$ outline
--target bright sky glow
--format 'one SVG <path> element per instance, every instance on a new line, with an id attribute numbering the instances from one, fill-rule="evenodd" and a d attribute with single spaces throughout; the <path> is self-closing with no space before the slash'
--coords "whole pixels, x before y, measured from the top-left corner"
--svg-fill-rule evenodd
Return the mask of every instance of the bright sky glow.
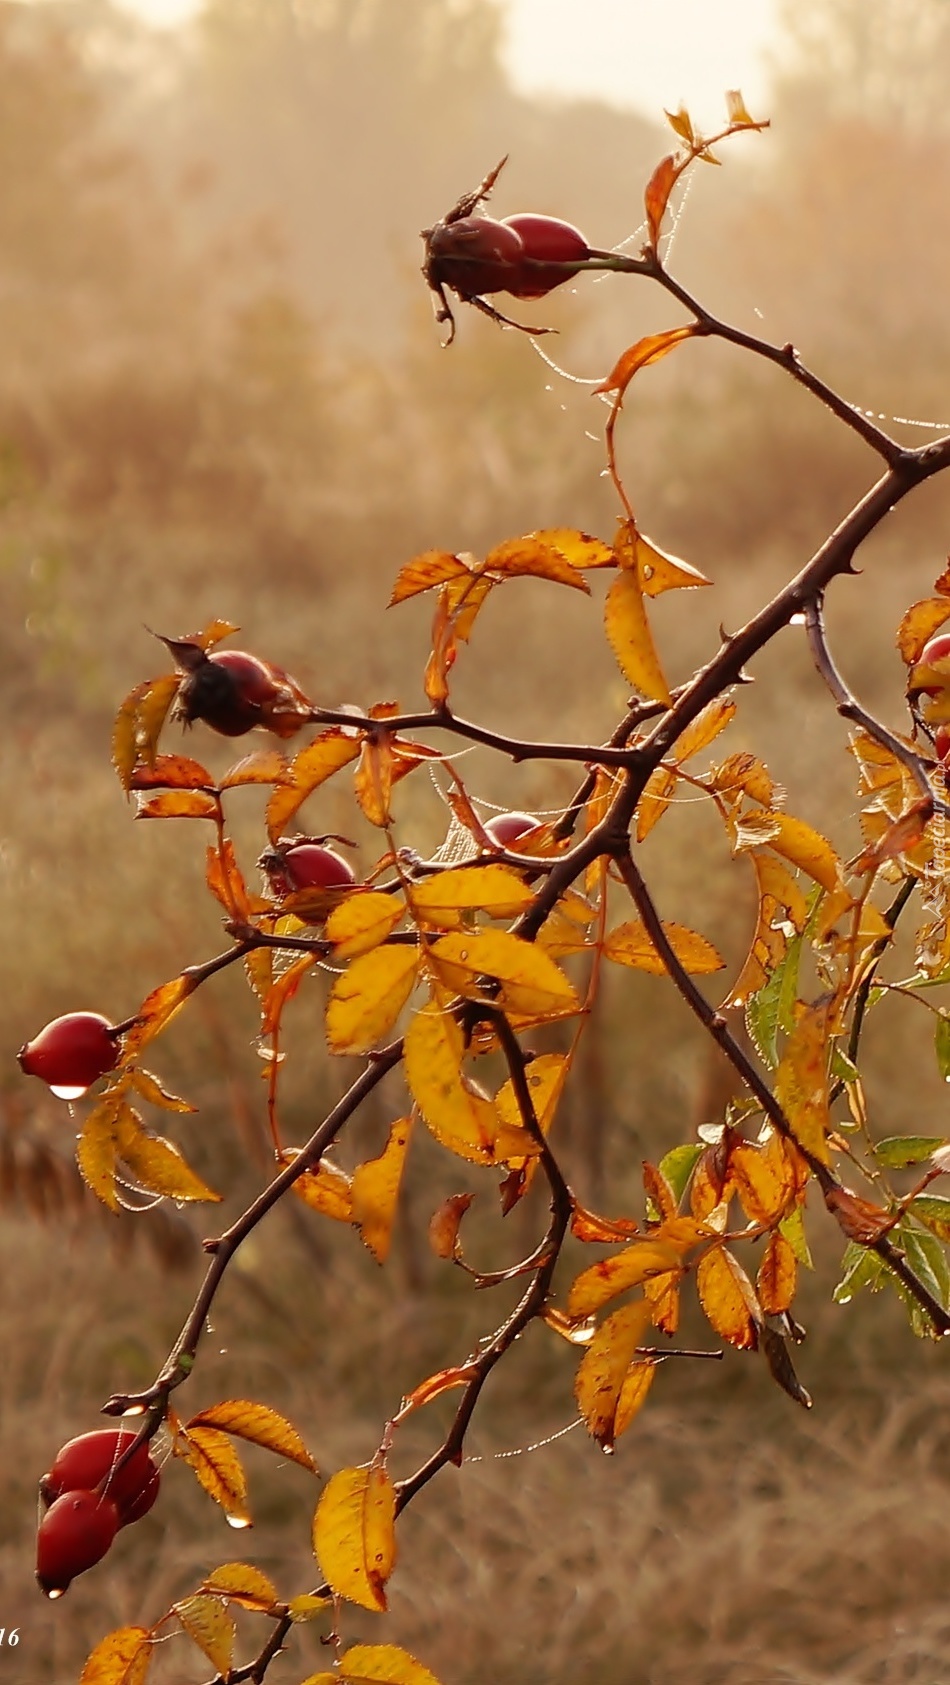
<path id="1" fill-rule="evenodd" d="M 514 82 L 527 92 L 600 97 L 618 105 L 635 107 L 652 116 L 685 103 L 698 122 L 708 130 L 722 117 L 724 90 L 739 87 L 754 115 L 767 114 L 768 80 L 764 52 L 776 39 L 778 0 L 501 0 L 508 15 L 506 61 Z M 123 0 L 125 6 L 161 26 L 178 24 L 198 10 L 198 0 Z"/>

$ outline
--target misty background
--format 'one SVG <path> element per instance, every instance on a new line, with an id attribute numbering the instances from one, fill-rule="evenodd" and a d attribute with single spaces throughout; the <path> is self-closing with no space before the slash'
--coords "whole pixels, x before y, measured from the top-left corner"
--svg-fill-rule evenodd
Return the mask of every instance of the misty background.
<path id="1" fill-rule="evenodd" d="M 35 1483 L 63 1440 L 92 1426 L 105 1395 L 151 1381 L 191 1302 L 214 1212 L 110 1218 L 79 1187 L 71 1156 L 76 1123 L 16 1071 L 15 1049 L 51 1017 L 78 1006 L 126 1018 L 150 988 L 222 946 L 218 914 L 203 886 L 203 837 L 187 826 L 135 826 L 109 763 L 110 721 L 127 690 L 166 665 L 146 627 L 180 637 L 216 615 L 241 625 L 239 643 L 288 668 L 321 703 L 420 702 L 431 604 L 384 610 L 395 573 L 417 550 L 484 550 L 507 536 L 563 523 L 610 537 L 618 511 L 604 472 L 603 410 L 590 390 L 634 339 L 683 320 L 675 305 L 635 277 L 587 276 L 515 314 L 559 332 L 535 343 L 460 307 L 457 343 L 443 352 L 422 277 L 420 233 L 507 152 L 491 211 L 546 211 L 581 225 L 591 244 L 637 251 L 644 185 L 671 131 L 604 102 L 526 98 L 505 80 L 497 6 L 477 0 L 210 0 L 187 32 L 155 32 L 101 0 L 0 3 L 0 697 L 3 1058 L 0 1067 L 1 1260 L 0 1623 L 21 1628 L 8 1672 L 21 1685 L 68 1685 L 109 1626 L 153 1619 L 218 1562 L 246 1555 L 291 1595 L 312 1585 L 312 1482 L 249 1452 L 255 1531 L 238 1539 L 178 1464 L 154 1513 L 53 1607 L 31 1583 Z M 536 1328 L 500 1372 L 470 1444 L 485 1460 L 444 1476 L 406 1514 L 387 1630 L 354 1614 L 345 1632 L 406 1645 L 448 1685 L 538 1683 L 931 1685 L 946 1669 L 949 1463 L 945 1354 L 911 1340 L 896 1301 L 829 1305 L 840 1244 L 818 1210 L 808 1220 L 819 1271 L 802 1284 L 800 1316 L 812 1330 L 799 1365 L 817 1408 L 798 1413 L 751 1358 L 666 1366 L 640 1419 L 610 1464 L 576 1433 L 513 1461 L 493 1459 L 571 1421 L 573 1353 Z M 822 376 L 916 444 L 950 415 L 949 19 L 942 1 L 796 0 L 784 12 L 769 130 L 722 147 L 722 170 L 698 165 L 673 236 L 670 267 L 710 309 L 780 344 L 790 340 Z M 777 372 L 724 347 L 695 343 L 637 379 L 618 433 L 625 480 L 645 531 L 716 582 L 657 604 L 654 623 L 671 683 L 680 681 L 797 569 L 877 475 L 866 448 Z M 380 1273 L 351 1233 L 297 1208 L 276 1214 L 243 1250 L 219 1301 L 184 1410 L 224 1397 L 256 1396 L 291 1415 L 326 1470 L 371 1456 L 384 1418 L 422 1374 L 460 1360 L 497 1311 L 425 1248 L 427 1216 L 468 1172 L 426 1141 L 415 1155 L 393 1261 Z M 665 981 L 611 977 L 564 1114 L 565 1152 L 579 1196 L 614 1213 L 636 1202 L 640 1165 L 722 1113 L 723 1079 Z M 603 737 L 623 710 L 626 689 L 602 636 L 597 575 L 590 605 L 541 582 L 496 592 L 452 679 L 458 711 L 517 735 Z M 252 996 L 230 975 L 203 991 L 154 1053 L 161 1076 L 201 1107 L 175 1137 L 236 1213 L 268 1172 Z M 860 696 L 897 730 L 907 728 L 894 628 L 947 562 L 950 497 L 939 479 L 910 498 L 865 548 L 866 576 L 836 583 L 827 608 L 833 647 Z M 762 753 L 799 812 L 851 856 L 860 848 L 854 774 L 841 729 L 792 627 L 761 657 L 727 745 Z M 646 855 L 665 915 L 701 928 L 738 964 L 752 929 L 749 884 L 702 807 L 683 802 Z M 867 1047 L 867 1085 L 881 1133 L 946 1131 L 946 1105 L 923 1016 L 898 1006 Z M 324 1052 L 318 1000 L 296 1002 L 283 1099 L 287 1139 L 304 1140 L 350 1074 Z M 487 805 L 558 809 L 574 785 L 563 767 L 514 769 L 474 755 L 465 782 Z M 399 840 L 426 851 L 441 840 L 446 812 L 420 773 L 398 805 Z M 355 836 L 369 868 L 379 841 L 354 822 L 342 783 L 306 808 L 308 826 Z M 207 1678 L 198 1653 L 176 1639 L 153 1662 L 156 1683 Z M 327 1664 L 310 1628 L 267 1679 L 288 1685 Z M 390 1090 L 340 1156 L 372 1154 L 401 1099 Z M 251 792 L 234 827 L 247 872 L 264 840 Z M 195 732 L 190 751 L 223 768 L 228 749 Z M 485 1257 L 518 1244 L 485 1217 Z M 406 1459 L 426 1446 L 430 1422 L 406 1430 Z"/>

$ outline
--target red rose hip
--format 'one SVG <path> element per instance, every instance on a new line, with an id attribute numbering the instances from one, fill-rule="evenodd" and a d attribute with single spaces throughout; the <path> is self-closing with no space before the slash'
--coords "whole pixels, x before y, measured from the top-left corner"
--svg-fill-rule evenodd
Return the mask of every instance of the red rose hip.
<path id="1" fill-rule="evenodd" d="M 575 275 L 578 268 L 564 269 L 561 264 L 582 264 L 591 254 L 587 240 L 577 227 L 560 219 L 535 213 L 518 213 L 504 220 L 504 226 L 518 234 L 523 248 L 522 262 L 515 281 L 507 284 L 507 290 L 520 299 L 540 298 Z"/>
<path id="2" fill-rule="evenodd" d="M 464 299 L 510 289 L 520 272 L 518 267 L 523 254 L 521 238 L 515 229 L 490 217 L 472 215 L 436 225 L 426 236 L 425 276 L 431 287 L 449 286 Z"/>
<path id="3" fill-rule="evenodd" d="M 96 1489 L 116 1504 L 120 1528 L 144 1516 L 155 1502 L 160 1486 L 160 1472 L 153 1460 L 146 1443 L 141 1444 L 127 1463 L 114 1473 L 119 1457 L 134 1441 L 135 1433 L 127 1429 L 103 1428 L 86 1433 L 69 1441 L 60 1449 L 50 1470 L 40 1482 L 41 1493 L 47 1502 L 57 1500 L 65 1493 L 79 1489 Z"/>
<path id="4" fill-rule="evenodd" d="M 119 1525 L 119 1511 L 112 1500 L 91 1490 L 73 1490 L 65 1493 L 55 1501 L 41 1521 L 37 1536 L 36 1578 L 42 1590 L 51 1598 L 62 1595 L 75 1577 L 93 1566 L 104 1557 L 112 1543 Z"/>
<path id="5" fill-rule="evenodd" d="M 19 1050 L 18 1060 L 24 1073 L 43 1079 L 58 1097 L 68 1099 L 78 1098 L 101 1076 L 115 1067 L 119 1058 L 118 1040 L 110 1021 L 101 1015 L 90 1012 L 74 1012 L 53 1020 Z"/>
<path id="6" fill-rule="evenodd" d="M 495 846 L 501 849 L 512 849 L 517 852 L 517 841 L 529 832 L 538 828 L 540 821 L 534 816 L 520 811 L 511 811 L 497 814 L 485 824 L 484 829 L 486 834 Z"/>

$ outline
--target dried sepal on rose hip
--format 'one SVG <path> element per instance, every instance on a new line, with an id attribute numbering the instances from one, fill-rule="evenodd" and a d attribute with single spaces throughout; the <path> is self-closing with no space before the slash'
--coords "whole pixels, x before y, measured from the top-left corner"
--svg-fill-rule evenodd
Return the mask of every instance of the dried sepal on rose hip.
<path id="1" fill-rule="evenodd" d="M 312 703 L 294 678 L 283 669 L 245 650 L 217 649 L 208 652 L 198 642 L 188 639 L 169 639 L 159 634 L 183 675 L 175 703 L 174 715 L 188 726 L 199 719 L 223 736 L 238 737 L 256 728 L 267 729 L 283 740 L 292 736 L 312 717 Z"/>
<path id="2" fill-rule="evenodd" d="M 475 191 L 467 194 L 432 227 L 421 232 L 425 247 L 423 273 L 436 302 L 436 320 L 450 324 L 449 343 L 454 336 L 454 318 L 446 297 L 446 288 L 499 322 L 532 333 L 551 331 L 515 323 L 485 302 L 485 296 L 505 292 L 519 299 L 538 299 L 573 277 L 589 258 L 596 255 L 579 229 L 561 219 L 525 211 L 499 221 L 480 212 L 479 207 L 488 197 L 505 162 L 504 158 Z"/>
<path id="3" fill-rule="evenodd" d="M 45 1081 L 58 1098 L 79 1099 L 98 1078 L 115 1068 L 120 1058 L 119 1033 L 106 1017 L 96 1013 L 81 1011 L 64 1015 L 50 1022 L 33 1038 L 21 1047 L 17 1057 L 23 1072 Z"/>
<path id="4" fill-rule="evenodd" d="M 309 923 L 323 924 L 336 905 L 351 891 L 358 881 L 354 869 L 344 857 L 328 845 L 330 837 L 308 837 L 281 838 L 260 856 L 258 864 L 264 874 L 270 892 L 283 908 Z M 346 841 L 335 837 L 334 841 Z"/>

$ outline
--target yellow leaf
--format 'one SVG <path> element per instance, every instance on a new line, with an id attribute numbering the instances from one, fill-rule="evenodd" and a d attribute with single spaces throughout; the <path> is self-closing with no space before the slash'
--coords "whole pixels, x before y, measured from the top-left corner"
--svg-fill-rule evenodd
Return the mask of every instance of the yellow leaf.
<path id="1" fill-rule="evenodd" d="M 393 1225 L 408 1146 L 412 1130 L 412 1117 L 405 1117 L 395 1121 L 391 1126 L 387 1143 L 381 1155 L 359 1166 L 352 1177 L 352 1219 L 359 1226 L 364 1244 L 380 1264 L 384 1263 L 389 1253 Z"/>
<path id="2" fill-rule="evenodd" d="M 236 1628 L 233 1618 L 219 1597 L 199 1593 L 173 1605 L 174 1612 L 186 1633 L 208 1658 L 218 1673 L 226 1677 L 231 1669 Z"/>
<path id="3" fill-rule="evenodd" d="M 437 940 L 428 951 L 428 959 L 443 985 L 455 993 L 474 999 L 488 999 L 504 1012 L 527 1017 L 561 1016 L 578 1010 L 579 1002 L 573 986 L 552 959 L 534 945 L 508 932 L 482 930 L 472 933 L 452 933 Z"/>
<path id="4" fill-rule="evenodd" d="M 86 1119 L 77 1146 L 77 1163 L 83 1179 L 100 1200 L 114 1211 L 118 1211 L 119 1204 L 115 1188 L 116 1165 L 120 1120 L 125 1112 L 131 1112 L 124 1085 L 103 1095 Z"/>
<path id="5" fill-rule="evenodd" d="M 605 938 L 603 951 L 605 956 L 617 963 L 658 975 L 666 975 L 666 967 L 640 920 L 634 920 L 616 927 Z M 678 924 L 664 922 L 663 930 L 677 958 L 688 973 L 698 975 L 710 974 L 722 968 L 725 963 L 712 945 L 704 937 Z"/>
<path id="6" fill-rule="evenodd" d="M 326 924 L 325 936 L 334 944 L 334 960 L 339 961 L 356 957 L 379 946 L 400 922 L 406 910 L 402 897 L 379 891 L 368 891 L 350 895 L 332 910 Z"/>
<path id="7" fill-rule="evenodd" d="M 772 812 L 755 818 L 769 829 L 762 839 L 777 853 L 789 862 L 804 871 L 830 893 L 840 891 L 843 883 L 841 862 L 828 841 L 805 822 L 785 814 Z M 737 848 L 755 846 L 757 838 L 750 835 L 749 841 L 741 843 Z"/>
<path id="8" fill-rule="evenodd" d="M 670 1271 L 681 1263 L 684 1247 L 668 1239 L 645 1238 L 612 1257 L 599 1260 L 581 1273 L 572 1284 L 567 1301 L 568 1314 L 581 1317 L 597 1310 L 611 1299 L 633 1287 L 640 1285 L 650 1277 Z"/>
<path id="9" fill-rule="evenodd" d="M 267 805 L 266 816 L 268 834 L 272 843 L 276 842 L 286 825 L 313 791 L 359 755 L 361 744 L 361 737 L 350 728 L 333 727 L 317 736 L 311 743 L 299 751 L 274 789 Z"/>
<path id="10" fill-rule="evenodd" d="M 353 1219 L 351 1178 L 339 1167 L 324 1156 L 316 1170 L 305 1170 L 292 1185 L 293 1192 L 309 1207 L 335 1220 L 350 1223 Z M 281 1163 L 288 1163 L 298 1155 L 298 1149 L 286 1149 L 281 1155 Z"/>
<path id="11" fill-rule="evenodd" d="M 200 1484 L 224 1510 L 228 1517 L 242 1526 L 250 1526 L 250 1519 L 246 1506 L 246 1480 L 241 1462 L 226 1433 L 217 1429 L 200 1425 L 193 1427 L 181 1427 L 173 1438 L 173 1452 L 192 1468 Z"/>
<path id="12" fill-rule="evenodd" d="M 329 1046 L 334 1053 L 355 1053 L 368 1051 L 392 1028 L 412 993 L 419 966 L 417 949 L 409 944 L 377 948 L 356 958 L 334 984 L 326 1009 L 326 1033 Z"/>
<path id="13" fill-rule="evenodd" d="M 112 749 L 113 762 L 123 787 L 128 790 L 133 771 L 140 760 L 149 765 L 154 764 L 159 737 L 170 707 L 179 688 L 181 676 L 175 673 L 141 683 L 126 697 L 117 714 L 113 730 Z"/>
<path id="14" fill-rule="evenodd" d="M 169 790 L 145 799 L 138 797 L 139 803 L 135 816 L 136 820 L 175 817 L 200 818 L 216 821 L 220 812 L 220 804 L 215 797 L 201 791 Z"/>
<path id="15" fill-rule="evenodd" d="M 763 1319 L 752 1285 L 738 1261 L 726 1248 L 716 1246 L 705 1254 L 698 1263 L 696 1273 L 697 1289 L 701 1305 L 714 1330 L 737 1349 L 755 1349 L 758 1341 L 757 1329 Z"/>
<path id="16" fill-rule="evenodd" d="M 287 1419 L 270 1407 L 247 1400 L 227 1400 L 202 1410 L 187 1423 L 185 1431 L 190 1433 L 196 1426 L 215 1428 L 258 1445 L 316 1474 L 317 1466 L 297 1431 Z"/>
<path id="17" fill-rule="evenodd" d="M 444 551 L 427 551 L 415 557 L 400 570 L 391 595 L 389 606 L 394 606 L 418 593 L 427 591 L 452 579 L 470 575 L 472 571 L 470 564 L 473 558 L 460 556 Z"/>
<path id="18" fill-rule="evenodd" d="M 262 1002 L 261 1035 L 269 1035 L 279 1027 L 284 1008 L 296 994 L 304 978 L 316 966 L 318 955 L 303 953 L 290 963 L 273 984 Z"/>
<path id="19" fill-rule="evenodd" d="M 616 558 L 610 545 L 582 531 L 566 528 L 556 528 L 539 531 L 530 536 L 552 545 L 577 569 L 590 569 L 616 566 Z"/>
<path id="20" fill-rule="evenodd" d="M 353 1646 L 343 1654 L 340 1663 L 341 1678 L 348 1685 L 362 1685 L 365 1680 L 381 1685 L 440 1685 L 434 1675 L 406 1651 L 394 1645 L 361 1645 Z"/>
<path id="21" fill-rule="evenodd" d="M 617 1438 L 628 1428 L 644 1404 L 655 1377 L 657 1365 L 654 1360 L 648 1358 L 633 1362 L 624 1379 L 617 1404 L 614 1422 L 614 1431 Z M 670 1331 L 664 1327 L 664 1332 Z"/>
<path id="22" fill-rule="evenodd" d="M 664 766 L 658 766 L 649 777 L 637 807 L 637 841 L 642 843 L 668 808 L 676 787 L 676 775 Z"/>
<path id="23" fill-rule="evenodd" d="M 545 1137 L 550 1132 L 570 1067 L 570 1060 L 564 1054 L 543 1054 L 530 1061 L 526 1071 L 526 1079 L 538 1123 Z M 509 1078 L 496 1095 L 495 1104 L 500 1122 L 512 1129 L 523 1129 L 523 1119 L 512 1082 Z M 508 1163 L 512 1169 L 524 1168 L 524 1161 L 510 1156 Z"/>
<path id="24" fill-rule="evenodd" d="M 211 1573 L 202 1584 L 200 1590 L 223 1597 L 253 1611 L 270 1612 L 280 1600 L 277 1590 L 268 1577 L 257 1568 L 238 1562 L 230 1562 L 220 1566 Z"/>
<path id="25" fill-rule="evenodd" d="M 313 1549 L 327 1582 L 338 1595 L 369 1610 L 385 1612 L 387 1607 L 385 1587 L 396 1561 L 395 1518 L 395 1492 L 384 1467 L 375 1465 L 359 1468 L 345 1468 L 330 1478 L 322 1494 L 313 1520 Z"/>
<path id="26" fill-rule="evenodd" d="M 647 616 L 639 579 L 634 572 L 623 570 L 613 582 L 607 596 L 605 608 L 605 628 L 607 637 L 624 677 L 646 697 L 668 705 L 672 698 L 660 665 Z"/>
<path id="27" fill-rule="evenodd" d="M 302 1685 L 339 1685 L 339 1677 L 338 1673 L 330 1671 L 321 1671 L 320 1673 L 309 1675 L 302 1683 Z"/>
<path id="28" fill-rule="evenodd" d="M 326 1608 L 332 1604 L 332 1598 L 318 1596 L 314 1594 L 301 1594 L 290 1601 L 287 1607 L 288 1614 L 294 1623 L 306 1623 L 313 1619 Z M 336 1675 L 328 1676 L 335 1684 Z"/>
<path id="29" fill-rule="evenodd" d="M 278 783 L 286 775 L 288 763 L 283 751 L 271 748 L 256 751 L 244 757 L 232 766 L 220 781 L 220 790 L 252 785 Z"/>
<path id="30" fill-rule="evenodd" d="M 137 1066 L 130 1074 L 131 1083 L 145 1101 L 161 1109 L 180 1114 L 194 1114 L 197 1109 L 187 1101 L 165 1090 L 155 1076 Z"/>
<path id="31" fill-rule="evenodd" d="M 777 789 L 764 763 L 750 752 L 740 752 L 728 757 L 712 774 L 708 784 L 711 789 L 736 802 L 743 793 L 758 804 L 768 807 L 776 797 Z M 758 840 L 770 841 L 771 830 L 768 826 L 769 834 Z M 769 821 L 776 816 L 769 814 Z"/>
<path id="32" fill-rule="evenodd" d="M 615 392 L 622 398 L 630 382 L 638 372 L 662 359 L 679 344 L 694 335 L 697 329 L 694 323 L 656 334 L 646 336 L 637 341 L 624 352 L 606 379 L 593 390 L 595 394 Z"/>
<path id="33" fill-rule="evenodd" d="M 636 565 L 641 586 L 647 596 L 656 597 L 670 590 L 711 585 L 711 581 L 698 570 L 682 560 L 664 552 L 638 532 L 635 545 Z"/>
<path id="34" fill-rule="evenodd" d="M 449 868 L 414 885 L 411 894 L 413 912 L 424 922 L 454 929 L 462 925 L 462 913 L 481 909 L 493 918 L 512 918 L 524 911 L 533 901 L 533 893 L 516 871 L 500 863 L 468 868 Z"/>
<path id="35" fill-rule="evenodd" d="M 746 1215 L 750 1221 L 770 1226 L 781 1218 L 794 1194 L 793 1180 L 784 1160 L 768 1154 L 751 1142 L 745 1141 L 738 1143 L 729 1156 L 729 1165 L 736 1192 Z"/>
<path id="36" fill-rule="evenodd" d="M 589 586 L 562 552 L 541 533 L 533 533 L 519 539 L 508 540 L 497 546 L 486 557 L 484 565 L 485 571 L 508 577 L 530 575 L 577 588 L 589 594 Z"/>
<path id="37" fill-rule="evenodd" d="M 906 611 L 899 625 L 896 638 L 897 647 L 904 662 L 910 667 L 919 662 L 922 651 L 931 638 L 950 618 L 950 602 L 945 595 L 934 598 L 925 599 L 914 604 Z"/>
<path id="38" fill-rule="evenodd" d="M 673 745 L 672 753 L 677 763 L 681 764 L 711 744 L 732 721 L 737 711 L 736 704 L 725 697 L 719 697 L 705 707 L 685 729 Z"/>
<path id="39" fill-rule="evenodd" d="M 404 1070 L 409 1089 L 431 1133 L 445 1146 L 462 1158 L 484 1164 L 494 1162 L 494 1144 L 498 1131 L 499 1121 L 494 1104 L 464 1079 L 461 1068 L 464 1055 L 464 1038 L 452 1016 L 430 1005 L 415 1015 L 406 1034 L 404 1048 Z"/>
<path id="40" fill-rule="evenodd" d="M 604 1448 L 612 1448 L 616 1435 L 615 1419 L 622 1385 L 636 1350 L 650 1324 L 650 1306 L 643 1300 L 638 1300 L 616 1311 L 603 1322 L 580 1362 L 575 1382 L 575 1399 L 592 1437 Z"/>
<path id="41" fill-rule="evenodd" d="M 129 1063 L 138 1056 L 142 1049 L 162 1032 L 178 1014 L 188 996 L 196 986 L 193 978 L 184 974 L 160 986 L 149 994 L 138 1010 L 136 1021 L 123 1039 L 123 1057 L 125 1062 Z"/>
<path id="42" fill-rule="evenodd" d="M 135 1181 L 148 1191 L 180 1201 L 219 1201 L 223 1197 L 210 1188 L 189 1166 L 176 1146 L 165 1138 L 152 1135 L 145 1131 L 138 1115 L 132 1108 L 125 1108 L 117 1117 L 116 1136 L 117 1154 Z"/>
<path id="43" fill-rule="evenodd" d="M 804 1008 L 789 1038 L 775 1075 L 775 1095 L 785 1114 L 797 1142 L 826 1166 L 831 1162 L 826 1136 L 830 1125 L 827 1070 L 830 1032 L 830 1005 L 826 1001 Z"/>
<path id="44" fill-rule="evenodd" d="M 152 1653 L 154 1642 L 151 1631 L 139 1626 L 126 1626 L 114 1630 L 101 1640 L 87 1658 L 78 1685 L 144 1685 Z"/>

